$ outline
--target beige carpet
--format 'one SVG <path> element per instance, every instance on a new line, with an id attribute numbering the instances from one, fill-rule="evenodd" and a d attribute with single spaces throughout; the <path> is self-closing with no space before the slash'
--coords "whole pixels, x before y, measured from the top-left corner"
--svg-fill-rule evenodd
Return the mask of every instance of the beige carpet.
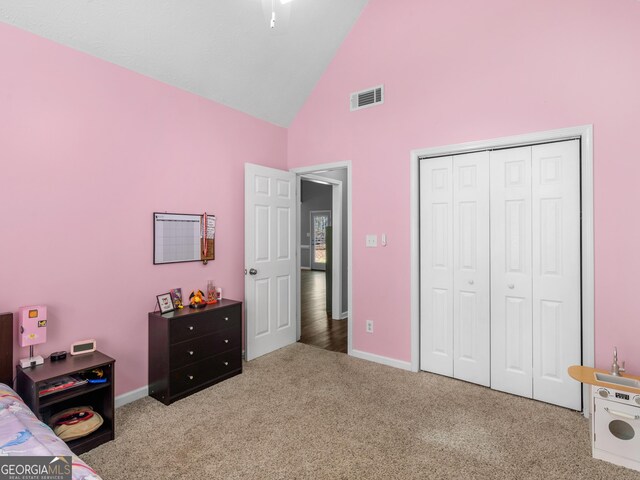
<path id="1" fill-rule="evenodd" d="M 640 473 L 590 458 L 589 423 L 578 413 L 431 374 L 406 372 L 298 343 L 245 364 L 245 373 L 168 406 L 147 397 L 118 409 L 116 439 L 81 456 L 107 480 L 132 479 L 405 479 L 417 478 L 452 479 L 640 479 Z"/>

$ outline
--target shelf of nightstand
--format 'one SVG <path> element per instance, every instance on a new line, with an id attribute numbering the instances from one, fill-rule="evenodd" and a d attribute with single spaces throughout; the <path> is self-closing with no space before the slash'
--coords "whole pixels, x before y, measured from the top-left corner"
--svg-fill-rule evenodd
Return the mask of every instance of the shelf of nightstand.
<path id="1" fill-rule="evenodd" d="M 39 404 L 41 409 L 67 400 L 79 396 L 83 395 L 105 388 L 111 387 L 111 382 L 93 384 L 89 383 L 79 386 L 57 392 L 44 396 L 39 397 L 40 401 Z"/>

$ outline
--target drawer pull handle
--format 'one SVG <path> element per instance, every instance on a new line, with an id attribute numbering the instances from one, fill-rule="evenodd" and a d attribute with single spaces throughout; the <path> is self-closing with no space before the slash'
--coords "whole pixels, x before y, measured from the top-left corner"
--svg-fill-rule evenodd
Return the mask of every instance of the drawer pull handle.
<path id="1" fill-rule="evenodd" d="M 226 338 L 224 341 L 225 344 L 228 344 L 229 342 L 228 338 L 227 340 Z"/>
<path id="2" fill-rule="evenodd" d="M 193 380 L 194 378 L 194 376 L 192 375 L 188 375 L 189 380 Z"/>
<path id="3" fill-rule="evenodd" d="M 188 352 L 190 356 L 193 356 L 194 355 L 194 351 L 190 351 Z"/>
<path id="4" fill-rule="evenodd" d="M 188 328 L 191 332 L 192 330 L 193 332 L 194 328 L 193 326 L 189 326 Z"/>
<path id="5" fill-rule="evenodd" d="M 227 361 L 223 362 L 225 366 L 228 366 L 229 364 L 229 362 L 225 362 Z"/>
<path id="6" fill-rule="evenodd" d="M 230 319 L 228 317 L 224 317 L 224 320 L 227 321 Z"/>

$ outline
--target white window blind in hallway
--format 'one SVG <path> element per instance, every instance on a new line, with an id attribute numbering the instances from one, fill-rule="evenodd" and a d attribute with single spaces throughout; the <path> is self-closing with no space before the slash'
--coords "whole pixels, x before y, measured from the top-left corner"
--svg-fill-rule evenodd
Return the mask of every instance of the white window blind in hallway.
<path id="1" fill-rule="evenodd" d="M 560 142 L 421 160 L 420 168 L 421 304 L 421 369 L 489 386 L 495 389 L 575 409 L 581 409 L 581 385 L 568 379 L 567 366 L 581 363 L 580 269 L 580 147 L 578 139 Z"/>

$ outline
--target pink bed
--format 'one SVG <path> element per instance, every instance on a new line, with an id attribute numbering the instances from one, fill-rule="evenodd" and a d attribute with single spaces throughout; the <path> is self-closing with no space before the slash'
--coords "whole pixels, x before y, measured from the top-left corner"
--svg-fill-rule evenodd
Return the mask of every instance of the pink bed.
<path id="1" fill-rule="evenodd" d="M 17 393 L 3 383 L 0 383 L 0 455 L 7 456 L 70 456 L 72 460 L 72 472 L 71 477 L 75 480 L 100 480 L 100 476 L 94 470 L 72 453 L 67 444 L 60 440 L 46 424 L 42 423 L 24 403 Z"/>
<path id="2" fill-rule="evenodd" d="M 24 403 L 14 390 L 0 382 L 0 456 L 72 456 L 72 480 L 101 480 L 96 472 L 78 457 L 73 454 L 64 441 L 58 438 L 49 426 L 40 421 Z"/>

